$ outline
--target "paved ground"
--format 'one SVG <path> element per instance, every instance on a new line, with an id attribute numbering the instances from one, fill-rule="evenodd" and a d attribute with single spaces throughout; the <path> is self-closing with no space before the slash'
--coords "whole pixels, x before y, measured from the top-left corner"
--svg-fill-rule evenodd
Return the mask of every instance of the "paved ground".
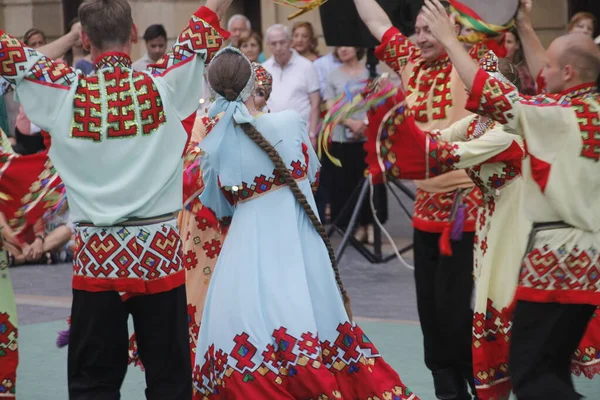
<path id="1" fill-rule="evenodd" d="M 359 322 L 390 364 L 400 373 L 404 382 L 424 400 L 434 400 L 430 375 L 422 362 L 422 343 L 415 302 L 415 294 L 412 272 L 405 268 L 396 260 L 383 264 L 374 265 L 367 262 L 353 249 L 349 248 L 343 256 L 340 267 L 343 280 L 352 298 L 353 311 Z M 62 264 L 50 266 L 30 266 L 13 268 L 11 272 L 17 297 L 20 325 L 20 346 L 21 350 L 18 387 L 19 400 L 66 400 L 66 350 L 60 350 L 55 347 L 56 332 L 65 328 L 70 307 L 71 271 L 70 265 Z M 400 247 L 409 242 L 411 229 L 408 221 L 394 201 L 390 200 L 391 221 L 386 226 Z M 144 379 L 142 372 L 131 367 L 122 390 L 124 400 L 143 400 Z M 600 378 L 593 381 L 577 379 L 578 388 L 591 399 L 600 399 Z M 389 246 L 385 246 L 384 252 L 390 252 Z"/>

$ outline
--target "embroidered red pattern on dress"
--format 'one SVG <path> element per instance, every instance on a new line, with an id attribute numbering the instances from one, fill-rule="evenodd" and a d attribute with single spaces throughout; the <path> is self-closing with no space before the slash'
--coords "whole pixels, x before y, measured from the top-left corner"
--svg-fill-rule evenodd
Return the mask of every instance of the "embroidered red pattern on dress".
<path id="1" fill-rule="evenodd" d="M 506 307 L 501 310 L 497 309 L 491 299 L 488 299 L 486 313 L 474 313 L 473 336 L 473 352 L 475 385 L 481 398 L 492 399 L 508 394 L 511 389 L 510 379 L 508 373 L 508 352 L 511 333 L 513 309 Z"/>
<path id="2" fill-rule="evenodd" d="M 289 396 L 307 399 L 340 399 L 344 394 L 345 385 L 352 387 L 356 399 L 365 400 L 377 398 L 402 400 L 418 398 L 398 378 L 396 374 L 380 358 L 378 351 L 359 327 L 353 327 L 348 322 L 337 325 L 339 335 L 333 343 L 320 341 L 316 334 L 309 332 L 296 336 L 289 333 L 285 327 L 276 328 L 272 334 L 272 342 L 263 349 L 259 349 L 253 344 L 250 334 L 243 332 L 232 338 L 232 349 L 216 349 L 214 345 L 210 345 L 204 355 L 204 362 L 197 362 L 193 376 L 193 381 L 198 391 L 194 399 L 220 399 L 227 394 L 232 396 L 236 394 L 252 398 L 274 398 L 282 395 L 281 389 Z M 378 378 L 391 384 L 379 393 L 372 393 L 374 389 L 363 382 L 377 382 Z"/>
<path id="3" fill-rule="evenodd" d="M 13 399 L 16 391 L 16 376 L 18 360 L 17 333 L 17 328 L 10 322 L 8 313 L 0 313 L 0 398 L 4 398 Z"/>
<path id="4" fill-rule="evenodd" d="M 252 183 L 242 182 L 242 186 L 235 191 L 222 188 L 222 192 L 229 203 L 233 205 L 239 202 L 248 200 L 255 196 L 263 194 L 271 190 L 286 186 L 285 178 L 274 168 L 272 175 L 268 177 L 264 175 L 262 175 L 255 177 Z M 307 177 L 307 167 L 299 160 L 292 162 L 290 172 L 293 178 L 297 180 L 302 179 Z"/>

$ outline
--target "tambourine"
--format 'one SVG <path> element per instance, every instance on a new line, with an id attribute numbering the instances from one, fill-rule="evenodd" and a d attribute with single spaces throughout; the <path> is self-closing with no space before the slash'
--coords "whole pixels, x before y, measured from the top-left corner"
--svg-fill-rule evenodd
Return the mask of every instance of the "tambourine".
<path id="1" fill-rule="evenodd" d="M 467 27 L 472 29 L 479 34 L 489 37 L 501 34 L 507 31 L 513 27 L 521 0 L 449 0 L 451 11 L 457 15 L 457 22 Z"/>

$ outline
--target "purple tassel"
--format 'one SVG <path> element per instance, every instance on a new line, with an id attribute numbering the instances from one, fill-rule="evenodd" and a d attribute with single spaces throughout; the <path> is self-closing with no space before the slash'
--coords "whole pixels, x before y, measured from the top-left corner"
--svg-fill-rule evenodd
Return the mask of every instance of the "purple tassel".
<path id="1" fill-rule="evenodd" d="M 58 332 L 58 337 L 56 343 L 57 347 L 60 348 L 66 347 L 69 343 L 70 331 L 70 327 L 69 329 L 61 331 Z"/>
<path id="2" fill-rule="evenodd" d="M 458 241 L 462 240 L 463 235 L 463 231 L 465 219 L 465 206 L 466 205 L 462 204 L 458 206 L 452 227 L 451 235 L 450 236 L 452 241 Z"/>

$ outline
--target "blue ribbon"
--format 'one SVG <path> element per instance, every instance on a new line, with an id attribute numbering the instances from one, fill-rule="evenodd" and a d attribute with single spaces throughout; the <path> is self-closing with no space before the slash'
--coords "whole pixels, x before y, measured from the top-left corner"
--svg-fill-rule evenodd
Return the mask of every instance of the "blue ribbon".
<path id="1" fill-rule="evenodd" d="M 242 159 L 240 138 L 245 135 L 240 124 L 253 122 L 254 118 L 240 98 L 235 101 L 229 101 L 218 94 L 215 102 L 211 105 L 208 111 L 208 117 L 213 118 L 222 113 L 224 113 L 209 135 L 204 138 L 198 146 L 201 149 L 208 155 L 210 164 L 218 173 L 221 186 L 231 187 L 232 186 L 241 186 L 242 182 L 242 168 L 241 161 Z"/>

